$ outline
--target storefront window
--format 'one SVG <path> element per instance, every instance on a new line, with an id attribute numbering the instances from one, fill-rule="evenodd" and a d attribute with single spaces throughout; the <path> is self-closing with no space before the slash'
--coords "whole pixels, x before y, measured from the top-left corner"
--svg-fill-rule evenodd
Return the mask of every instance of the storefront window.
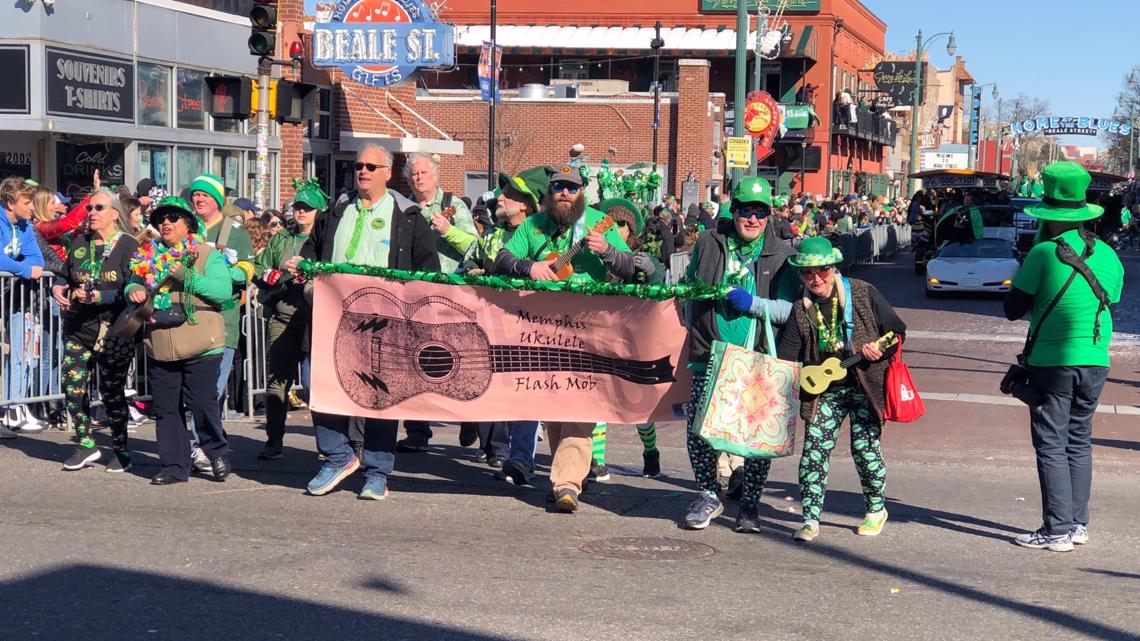
<path id="1" fill-rule="evenodd" d="M 213 152 L 211 170 L 217 176 L 221 177 L 225 190 L 225 195 L 229 198 L 235 198 L 239 196 L 239 190 L 242 182 L 240 173 L 242 156 L 241 152 L 237 150 L 226 150 L 218 149 Z"/>
<path id="2" fill-rule="evenodd" d="M 140 145 L 138 149 L 139 169 L 138 173 L 139 179 L 146 178 L 151 178 L 157 186 L 169 190 L 170 166 L 171 152 L 169 147 Z"/>
<path id="3" fill-rule="evenodd" d="M 204 80 L 206 73 L 198 70 L 179 68 L 177 72 L 177 124 L 178 128 L 195 129 L 204 129 L 206 124 L 205 105 L 206 86 Z"/>
<path id="4" fill-rule="evenodd" d="M 206 149 L 179 147 L 177 153 L 175 195 L 190 185 L 196 177 L 205 172 L 206 166 Z"/>
<path id="5" fill-rule="evenodd" d="M 137 78 L 138 122 L 142 125 L 169 127 L 171 123 L 170 95 L 170 83 L 171 71 L 170 67 L 139 62 L 137 66 Z"/>

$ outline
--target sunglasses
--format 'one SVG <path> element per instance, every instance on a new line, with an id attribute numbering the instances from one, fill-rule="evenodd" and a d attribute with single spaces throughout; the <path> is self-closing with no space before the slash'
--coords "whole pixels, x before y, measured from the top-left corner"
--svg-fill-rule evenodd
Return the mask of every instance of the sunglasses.
<path id="1" fill-rule="evenodd" d="M 166 222 L 175 223 L 182 219 L 182 215 L 174 212 L 166 212 L 168 213 L 157 214 L 152 222 L 160 224 Z"/>
<path id="2" fill-rule="evenodd" d="M 620 227 L 629 227 L 630 225 L 627 221 L 623 220 L 615 220 L 616 225 Z"/>
<path id="3" fill-rule="evenodd" d="M 102 212 L 102 211 L 111 209 L 110 205 L 98 204 L 93 205 L 89 203 L 86 207 L 87 212 L 97 211 Z"/>
<path id="4" fill-rule="evenodd" d="M 758 220 L 763 220 L 770 216 L 770 209 L 765 208 L 747 207 L 743 207 L 735 210 L 735 215 L 740 218 L 745 219 L 754 218 Z"/>
<path id="5" fill-rule="evenodd" d="M 821 279 L 830 275 L 831 267 L 821 267 L 819 268 L 812 268 L 802 269 L 800 272 L 801 277 L 805 280 Z"/>
<path id="6" fill-rule="evenodd" d="M 550 189 L 552 194 L 557 194 L 565 191 L 572 195 L 578 193 L 581 188 L 581 185 L 566 182 L 557 181 L 550 183 Z"/>
<path id="7" fill-rule="evenodd" d="M 360 171 L 366 168 L 368 172 L 374 172 L 382 168 L 387 168 L 390 166 L 380 165 L 370 163 L 356 162 L 353 166 L 356 171 Z"/>
<path id="8" fill-rule="evenodd" d="M 273 221 L 268 224 L 268 228 L 275 229 L 281 227 L 281 223 L 277 221 Z"/>

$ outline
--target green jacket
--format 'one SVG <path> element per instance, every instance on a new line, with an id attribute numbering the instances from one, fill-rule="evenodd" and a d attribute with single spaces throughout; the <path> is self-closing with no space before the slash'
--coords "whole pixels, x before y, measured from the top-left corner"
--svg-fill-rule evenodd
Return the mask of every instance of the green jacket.
<path id="1" fill-rule="evenodd" d="M 481 269 L 488 273 L 492 271 L 495 260 L 499 252 L 508 242 L 518 228 L 512 228 L 502 225 L 497 225 L 472 244 L 460 268 L 460 272 L 466 273 L 474 269 Z"/>
<path id="2" fill-rule="evenodd" d="M 255 272 L 255 282 L 258 288 L 260 302 L 280 320 L 289 320 L 298 309 L 304 308 L 303 286 L 290 279 L 287 283 L 279 282 L 275 285 L 269 285 L 265 280 L 267 273 L 275 270 L 284 271 L 284 265 L 291 258 L 299 254 L 301 248 L 309 236 L 282 231 L 271 238 L 267 247 L 254 258 Z"/>
<path id="3" fill-rule="evenodd" d="M 240 338 L 241 297 L 247 285 L 246 274 L 232 265 L 239 261 L 252 262 L 254 257 L 251 240 L 241 221 L 230 218 L 222 217 L 212 226 L 208 226 L 203 235 L 210 244 L 216 247 L 224 225 L 230 225 L 229 235 L 224 246 L 225 251 L 218 252 L 224 255 L 230 268 L 231 285 L 232 291 L 230 299 L 222 304 L 222 316 L 225 323 L 226 335 L 226 347 L 236 349 Z"/>

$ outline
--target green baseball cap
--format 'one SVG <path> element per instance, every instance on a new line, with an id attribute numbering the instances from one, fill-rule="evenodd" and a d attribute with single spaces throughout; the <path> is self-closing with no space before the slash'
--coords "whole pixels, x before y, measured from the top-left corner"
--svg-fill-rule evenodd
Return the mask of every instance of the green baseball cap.
<path id="1" fill-rule="evenodd" d="M 772 189 L 770 184 L 767 180 L 756 177 L 746 177 L 737 183 L 733 190 L 732 199 L 733 203 L 760 203 L 772 206 L 773 202 Z"/>

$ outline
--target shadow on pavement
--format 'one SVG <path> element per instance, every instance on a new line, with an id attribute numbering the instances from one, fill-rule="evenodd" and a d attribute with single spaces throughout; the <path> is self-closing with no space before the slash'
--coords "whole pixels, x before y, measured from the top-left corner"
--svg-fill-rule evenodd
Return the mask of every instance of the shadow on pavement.
<path id="1" fill-rule="evenodd" d="M 0 584 L 6 613 L 4 639 L 74 639 L 119 641 L 123 639 L 153 639 L 158 641 L 206 638 L 230 641 L 277 639 L 346 639 L 369 638 L 457 641 L 501 641 L 509 637 L 486 635 L 466 629 L 410 620 L 229 587 L 224 584 L 177 578 L 151 573 L 90 565 L 70 565 L 47 573 Z M 406 589 L 377 578 L 366 585 L 387 594 L 404 594 Z M 83 594 L 82 607 L 59 607 L 59 596 L 65 594 Z M 384 593 L 368 599 L 370 606 L 384 608 Z"/>
<path id="2" fill-rule="evenodd" d="M 1116 439 L 1108 439 L 1095 437 L 1091 439 L 1092 444 L 1097 446 L 1122 449 L 1132 451 L 1140 451 L 1140 442 L 1134 441 L 1128 441 Z"/>
<path id="3" fill-rule="evenodd" d="M 1131 573 L 1100 569 L 1088 568 L 1076 568 L 1079 570 L 1084 572 L 1103 575 L 1116 578 L 1140 580 L 1140 573 Z"/>

